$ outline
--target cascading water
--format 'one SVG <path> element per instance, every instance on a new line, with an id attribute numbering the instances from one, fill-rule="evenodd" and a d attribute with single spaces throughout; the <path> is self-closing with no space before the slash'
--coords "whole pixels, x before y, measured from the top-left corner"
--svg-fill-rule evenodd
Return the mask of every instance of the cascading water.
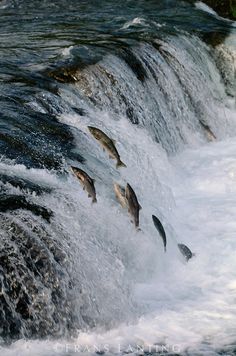
<path id="1" fill-rule="evenodd" d="M 112 1 L 102 1 L 102 11 L 90 2 L 74 2 L 37 3 L 38 9 L 26 2 L 3 3 L 1 8 L 3 23 L 1 54 L 0 179 L 1 191 L 0 202 L 1 240 L 0 263 L 0 319 L 1 355 L 38 355 L 93 354 L 97 351 L 109 354 L 148 352 L 165 352 L 171 354 L 226 354 L 235 349 L 236 332 L 234 239 L 235 147 L 236 124 L 235 105 L 235 25 L 186 2 L 165 1 L 161 4 L 130 1 L 114 5 Z M 142 206 L 140 213 L 140 231 L 136 231 L 127 212 L 118 205 L 113 189 L 114 182 L 124 185 L 128 182 L 132 185 Z M 127 168 L 116 169 L 114 161 L 109 159 L 87 129 L 89 125 L 98 127 L 115 140 L 118 151 Z M 93 205 L 69 167 L 73 165 L 85 170 L 95 181 L 98 203 Z M 163 222 L 167 237 L 167 253 L 163 249 L 163 245 L 151 219 L 153 213 Z M 186 243 L 196 255 L 187 265 L 178 248 L 178 243 Z M 216 32 L 222 40 L 214 47 L 202 40 Z M 10 24 L 9 19 L 18 12 L 19 23 Z"/>

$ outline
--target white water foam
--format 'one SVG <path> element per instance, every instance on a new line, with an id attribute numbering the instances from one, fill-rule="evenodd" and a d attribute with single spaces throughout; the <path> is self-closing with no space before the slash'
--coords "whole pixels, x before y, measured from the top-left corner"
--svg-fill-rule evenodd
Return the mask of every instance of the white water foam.
<path id="1" fill-rule="evenodd" d="M 146 25 L 146 22 L 144 18 L 137 17 L 132 20 L 127 22 L 123 25 L 122 29 L 127 29 L 131 27 L 131 26 L 140 25 Z"/>
<path id="2" fill-rule="evenodd" d="M 236 278 L 234 271 L 236 266 L 235 255 L 236 241 L 235 237 L 236 163 L 235 153 L 236 149 L 235 138 L 209 144 L 193 150 L 189 149 L 169 160 L 164 150 L 150 137 L 149 132 L 130 123 L 124 117 L 113 118 L 106 112 L 97 112 L 92 116 L 64 115 L 59 119 L 71 126 L 79 152 L 87 159 L 86 168 L 96 181 L 98 204 L 92 206 L 86 194 L 72 175 L 63 180 L 51 173 L 34 170 L 26 170 L 21 166 L 15 166 L 14 170 L 19 170 L 25 178 L 32 173 L 35 181 L 37 172 L 47 182 L 58 189 L 47 197 L 38 197 L 38 202 L 52 209 L 58 219 L 52 223 L 60 223 L 70 234 L 78 261 L 78 280 L 83 282 L 84 293 L 94 293 L 101 315 L 95 315 L 99 323 L 94 331 L 80 333 L 74 340 L 38 341 L 18 341 L 7 348 L 0 347 L 1 355 L 6 356 L 95 354 L 98 350 L 113 354 L 128 352 L 136 355 L 142 349 L 182 353 L 215 355 L 219 349 L 230 347 L 236 340 L 236 313 L 235 300 Z M 133 187 L 143 208 L 140 217 L 142 231 L 137 234 L 126 212 L 121 209 L 115 200 L 111 185 L 115 180 L 124 185 L 127 180 Z M 88 132 L 87 125 L 95 125 L 117 140 L 117 147 L 128 168 L 116 171 L 114 162 L 109 159 Z M 167 254 L 163 250 L 163 244 L 152 222 L 152 213 L 161 218 L 167 234 Z M 185 243 L 196 255 L 189 263 L 185 262 L 177 247 L 177 242 Z M 227 120 L 235 120 L 235 107 L 233 103 L 226 110 Z M 105 329 L 101 324 L 107 321 L 109 326 Z M 127 322 L 120 322 L 127 313 Z M 2 163 L 2 169 L 8 168 Z"/>
<path id="3" fill-rule="evenodd" d="M 109 243 L 110 233 L 115 234 L 116 243 L 122 251 L 127 253 L 135 270 L 135 275 L 130 271 L 129 278 L 133 278 L 133 297 L 145 312 L 137 322 L 131 320 L 130 325 L 124 324 L 108 331 L 97 328 L 95 332 L 81 333 L 75 340 L 43 341 L 18 341 L 7 349 L 1 348 L 1 355 L 40 355 L 93 354 L 97 350 L 109 350 L 108 354 L 123 352 L 137 353 L 139 349 L 149 349 L 161 351 L 162 347 L 171 352 L 187 352 L 215 355 L 216 351 L 235 342 L 236 328 L 236 318 L 235 295 L 236 290 L 235 259 L 236 241 L 235 237 L 236 229 L 235 217 L 236 213 L 236 144 L 234 139 L 209 144 L 199 149 L 187 150 L 169 162 L 165 154 L 149 137 L 145 130 L 134 127 L 125 120 L 121 120 L 116 123 L 113 133 L 120 143 L 118 147 L 129 168 L 121 171 L 121 180 L 125 178 L 132 182 L 142 205 L 141 218 L 142 233 L 136 233 L 125 214 L 113 200 L 103 198 L 103 187 L 98 193 L 98 206 L 92 208 L 85 194 L 71 179 L 63 185 L 66 195 L 74 196 L 86 209 L 83 215 L 98 220 L 98 224 L 102 227 L 108 215 L 111 227 L 102 230 L 104 242 Z M 163 253 L 163 245 L 151 221 L 151 213 L 162 216 L 167 234 L 167 254 Z M 177 242 L 183 242 L 197 255 L 186 264 L 177 248 Z M 170 200 L 164 201 L 161 193 L 165 186 L 169 193 L 164 192 L 165 197 L 171 196 L 170 188 L 174 198 L 174 202 Z M 73 213 L 64 209 L 61 216 L 63 224 L 66 224 L 67 215 Z M 51 206 L 58 204 L 58 197 L 54 197 L 47 203 Z M 109 132 L 109 118 L 103 118 L 103 122 Z M 127 134 L 124 147 L 121 135 Z M 85 235 L 92 231 L 83 228 Z M 71 225 L 76 214 L 70 218 Z M 111 192 L 106 191 L 106 195 L 110 196 Z"/>

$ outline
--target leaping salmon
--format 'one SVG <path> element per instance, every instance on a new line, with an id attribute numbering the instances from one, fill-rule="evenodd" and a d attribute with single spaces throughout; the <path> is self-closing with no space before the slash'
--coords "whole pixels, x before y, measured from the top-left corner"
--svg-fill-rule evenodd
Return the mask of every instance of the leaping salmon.
<path id="1" fill-rule="evenodd" d="M 193 253 L 192 252 L 185 244 L 179 243 L 178 242 L 178 247 L 180 251 L 187 261 L 190 259 L 194 256 L 196 255 Z"/>
<path id="2" fill-rule="evenodd" d="M 98 142 L 102 145 L 104 152 L 106 149 L 109 155 L 109 158 L 116 159 L 116 162 L 117 160 L 116 168 L 122 167 L 126 167 L 126 165 L 121 161 L 120 156 L 115 146 L 115 140 L 112 139 L 107 136 L 104 132 L 97 128 L 90 126 L 88 126 L 88 128 L 90 132 L 96 140 L 100 141 Z"/>
<path id="3" fill-rule="evenodd" d="M 73 166 L 71 167 L 72 171 L 79 180 L 81 183 L 83 187 L 83 190 L 86 190 L 88 193 L 88 197 L 91 197 L 92 199 L 92 203 L 98 202 L 97 201 L 96 196 L 96 192 L 94 184 L 95 180 L 90 177 L 86 172 L 81 169 L 77 168 L 79 167 L 73 167 Z"/>
<path id="4" fill-rule="evenodd" d="M 152 215 L 153 222 L 161 237 L 163 241 L 164 246 L 164 250 L 166 253 L 166 247 L 167 243 L 166 234 L 162 224 L 158 218 L 154 215 Z"/>
<path id="5" fill-rule="evenodd" d="M 116 197 L 119 202 L 123 208 L 127 208 L 127 200 L 125 196 L 125 188 L 116 183 L 113 184 L 113 185 Z"/>
<path id="6" fill-rule="evenodd" d="M 139 212 L 142 208 L 138 201 L 137 197 L 134 191 L 131 186 L 127 183 L 125 190 L 125 197 L 127 201 L 128 209 L 128 211 L 134 220 L 131 222 L 134 222 L 135 227 L 138 228 L 139 226 Z"/>

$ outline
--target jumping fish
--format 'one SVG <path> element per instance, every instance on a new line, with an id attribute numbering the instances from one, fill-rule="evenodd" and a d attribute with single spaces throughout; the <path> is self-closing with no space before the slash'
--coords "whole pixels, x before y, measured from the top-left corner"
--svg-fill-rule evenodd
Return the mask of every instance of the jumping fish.
<path id="1" fill-rule="evenodd" d="M 116 183 L 113 184 L 113 185 L 116 197 L 119 202 L 123 208 L 127 208 L 127 201 L 125 195 L 125 188 Z"/>
<path id="2" fill-rule="evenodd" d="M 194 255 L 195 257 L 195 254 L 191 252 L 191 251 L 185 244 L 179 243 L 178 242 L 178 247 L 180 251 L 187 261 L 193 257 Z"/>
<path id="3" fill-rule="evenodd" d="M 138 228 L 139 226 L 139 213 L 140 209 L 142 209 L 141 205 L 139 203 L 135 193 L 131 186 L 127 183 L 125 190 L 125 197 L 127 201 L 128 209 L 128 211 L 133 218 L 134 220 L 135 227 Z"/>
<path id="4" fill-rule="evenodd" d="M 202 126 L 206 133 L 206 135 L 209 141 L 213 141 L 216 140 L 216 136 L 215 135 L 212 131 L 209 125 L 206 124 L 203 120 L 199 120 L 200 125 Z"/>
<path id="5" fill-rule="evenodd" d="M 90 126 L 88 126 L 88 128 L 90 132 L 94 137 L 95 139 L 99 141 L 99 143 L 102 145 L 104 152 L 106 149 L 109 155 L 109 158 L 116 159 L 117 162 L 116 167 L 126 167 L 126 165 L 121 161 L 120 156 L 115 146 L 115 140 L 113 140 L 107 136 L 104 132 L 97 128 Z"/>
<path id="6" fill-rule="evenodd" d="M 87 173 L 77 167 L 73 167 L 73 165 L 71 168 L 76 177 L 78 178 L 82 185 L 84 190 L 86 190 L 88 193 L 88 197 L 92 197 L 92 203 L 93 203 L 97 202 L 96 195 L 95 187 L 94 184 L 95 180 L 90 177 Z"/>
<path id="7" fill-rule="evenodd" d="M 153 222 L 155 226 L 162 238 L 164 246 L 164 250 L 166 253 L 166 247 L 167 243 L 166 234 L 162 224 L 158 218 L 154 215 L 152 215 Z"/>

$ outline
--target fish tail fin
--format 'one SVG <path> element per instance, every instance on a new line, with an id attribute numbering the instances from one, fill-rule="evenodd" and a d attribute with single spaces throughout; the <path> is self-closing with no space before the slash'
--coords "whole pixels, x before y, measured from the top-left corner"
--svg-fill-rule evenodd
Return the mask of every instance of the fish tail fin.
<path id="1" fill-rule="evenodd" d="M 92 203 L 97 203 L 97 200 L 95 196 L 92 200 Z"/>
<path id="2" fill-rule="evenodd" d="M 164 251 L 166 254 L 166 246 L 164 246 Z"/>
<path id="3" fill-rule="evenodd" d="M 116 168 L 123 167 L 128 167 L 120 160 L 119 160 L 116 165 Z"/>

